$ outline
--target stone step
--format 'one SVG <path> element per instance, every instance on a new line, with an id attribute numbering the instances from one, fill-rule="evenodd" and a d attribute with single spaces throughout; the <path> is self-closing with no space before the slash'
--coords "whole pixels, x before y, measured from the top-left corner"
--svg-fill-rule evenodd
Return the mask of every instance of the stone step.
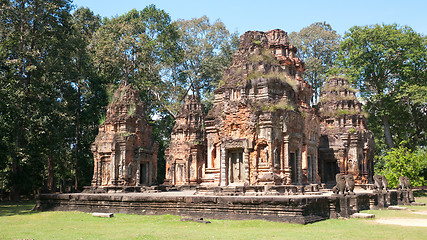
<path id="1" fill-rule="evenodd" d="M 395 206 L 390 206 L 386 209 L 391 210 L 407 210 L 409 209 L 405 207 Z"/>
<path id="2" fill-rule="evenodd" d="M 375 214 L 361 213 L 355 213 L 351 215 L 351 218 L 375 218 Z"/>
<path id="3" fill-rule="evenodd" d="M 417 202 L 412 202 L 411 205 L 416 206 L 425 206 L 426 204 L 425 203 Z"/>
<path id="4" fill-rule="evenodd" d="M 112 213 L 102 213 L 96 212 L 91 214 L 93 215 L 91 216 L 97 217 L 101 217 L 110 218 L 114 217 L 114 214 Z"/>

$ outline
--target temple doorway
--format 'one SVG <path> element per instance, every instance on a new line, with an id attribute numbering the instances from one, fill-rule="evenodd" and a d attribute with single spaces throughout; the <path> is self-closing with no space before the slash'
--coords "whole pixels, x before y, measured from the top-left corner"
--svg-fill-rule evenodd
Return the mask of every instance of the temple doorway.
<path id="1" fill-rule="evenodd" d="M 110 182 L 110 169 L 111 167 L 109 158 L 105 157 L 102 157 L 100 163 L 101 163 L 100 170 L 100 185 L 108 185 Z"/>
<path id="2" fill-rule="evenodd" d="M 228 172 L 228 180 L 230 184 L 235 183 L 243 183 L 244 179 L 243 157 L 243 150 L 233 150 L 228 152 L 229 165 Z"/>
<path id="3" fill-rule="evenodd" d="M 322 179 L 323 182 L 327 184 L 335 184 L 336 182 L 336 174 L 340 173 L 339 172 L 339 168 L 336 161 L 325 161 L 324 164 L 324 179 Z"/>
<path id="4" fill-rule="evenodd" d="M 295 153 L 290 153 L 289 166 L 291 169 L 291 180 L 292 184 L 295 184 L 297 181 L 297 174 L 296 161 L 296 157 Z"/>
<path id="5" fill-rule="evenodd" d="M 149 163 L 141 163 L 140 168 L 141 169 L 140 172 L 140 183 L 143 185 L 148 185 L 149 181 L 148 170 Z"/>
<path id="6" fill-rule="evenodd" d="M 175 166 L 175 184 L 176 184 L 180 185 L 185 183 L 186 179 L 186 170 L 185 163 L 176 163 Z"/>

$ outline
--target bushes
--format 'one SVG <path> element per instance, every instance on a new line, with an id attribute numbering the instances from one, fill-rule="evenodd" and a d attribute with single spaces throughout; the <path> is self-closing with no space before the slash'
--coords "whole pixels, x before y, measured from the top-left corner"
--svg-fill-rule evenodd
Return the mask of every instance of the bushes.
<path id="1" fill-rule="evenodd" d="M 385 156 L 379 157 L 379 161 L 377 163 L 375 171 L 378 174 L 384 175 L 387 179 L 390 187 L 392 188 L 397 186 L 399 182 L 398 181 L 399 176 L 405 176 L 409 177 L 412 186 L 422 186 L 427 184 L 427 176 L 426 178 L 427 170 L 427 150 L 419 148 L 414 151 L 402 146 L 395 148 L 388 152 Z"/>

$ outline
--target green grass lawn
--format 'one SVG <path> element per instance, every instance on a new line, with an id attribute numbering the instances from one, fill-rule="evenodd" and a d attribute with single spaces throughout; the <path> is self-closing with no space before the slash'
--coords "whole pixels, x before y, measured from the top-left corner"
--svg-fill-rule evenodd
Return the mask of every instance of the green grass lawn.
<path id="1" fill-rule="evenodd" d="M 211 220 L 212 224 L 207 224 L 192 222 L 181 222 L 179 216 L 166 215 L 154 216 L 115 214 L 114 218 L 102 218 L 92 217 L 90 213 L 72 212 L 30 212 L 34 204 L 30 202 L 16 204 L 8 204 L 0 203 L 0 239 L 427 239 L 427 227 L 408 227 L 378 224 L 374 220 L 358 219 L 333 219 L 305 225 L 281 223 L 258 220 L 237 221 L 227 220 Z M 411 206 L 409 211 L 395 211 L 387 210 L 363 211 L 376 214 L 376 219 L 397 218 L 422 218 L 427 219 L 427 215 L 415 214 L 411 211 L 427 211 L 427 206 Z M 415 199 L 420 202 L 427 202 L 426 196 Z"/>

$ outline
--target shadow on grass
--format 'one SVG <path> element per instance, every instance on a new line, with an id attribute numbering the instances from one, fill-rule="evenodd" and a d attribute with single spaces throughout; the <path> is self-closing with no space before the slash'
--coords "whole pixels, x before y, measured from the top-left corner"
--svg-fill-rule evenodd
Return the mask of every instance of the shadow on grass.
<path id="1" fill-rule="evenodd" d="M 37 213 L 37 211 L 32 211 L 32 208 L 36 205 L 35 201 L 23 201 L 19 202 L 0 202 L 0 217 L 6 216 L 21 215 L 27 215 Z"/>

